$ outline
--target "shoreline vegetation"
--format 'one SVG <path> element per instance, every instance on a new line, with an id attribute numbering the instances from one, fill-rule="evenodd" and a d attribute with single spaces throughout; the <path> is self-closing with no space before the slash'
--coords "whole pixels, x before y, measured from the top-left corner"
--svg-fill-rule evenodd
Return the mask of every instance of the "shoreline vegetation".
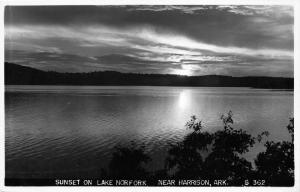
<path id="1" fill-rule="evenodd" d="M 290 117 L 290 122 L 286 127 L 291 137 L 291 141 L 286 141 L 276 142 L 267 140 L 269 134 L 266 130 L 255 136 L 254 136 L 241 129 L 237 129 L 233 127 L 233 114 L 231 111 L 226 115 L 222 115 L 221 120 L 223 124 L 223 128 L 213 132 L 203 131 L 202 121 L 193 115 L 185 127 L 193 132 L 186 135 L 182 141 L 170 147 L 165 162 L 164 169 L 153 172 L 148 172 L 144 166 L 152 160 L 146 153 L 143 146 L 137 148 L 134 144 L 129 147 L 116 147 L 107 169 L 101 169 L 100 173 L 100 178 L 107 179 L 140 179 L 157 180 L 161 179 L 170 180 L 214 180 L 218 179 L 227 181 L 228 186 L 239 186 L 256 185 L 252 181 L 259 181 L 262 186 L 294 186 L 294 119 Z M 265 150 L 257 154 L 254 160 L 254 165 L 241 156 L 245 153 L 257 142 L 264 144 Z"/>
<path id="2" fill-rule="evenodd" d="M 260 77 L 256 76 L 242 77 L 237 77 L 218 75 L 194 76 L 186 76 L 166 74 L 145 74 L 123 73 L 112 71 L 103 71 L 84 73 L 64 73 L 49 71 L 44 71 L 11 63 L 5 62 L 5 85 L 78 85 L 78 86 L 82 85 L 121 86 L 176 86 L 203 87 L 244 87 L 270 89 L 278 89 L 293 90 L 294 86 L 294 78 L 278 77 Z"/>

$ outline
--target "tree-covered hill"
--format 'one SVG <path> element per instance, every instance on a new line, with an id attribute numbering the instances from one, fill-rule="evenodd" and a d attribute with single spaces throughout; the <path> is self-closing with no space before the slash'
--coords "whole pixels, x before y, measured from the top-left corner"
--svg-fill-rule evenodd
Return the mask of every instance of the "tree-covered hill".
<path id="1" fill-rule="evenodd" d="M 185 76 L 165 74 L 145 74 L 123 73 L 112 71 L 103 71 L 84 73 L 63 73 L 48 71 L 44 71 L 32 68 L 10 63 L 5 62 L 5 84 L 8 85 L 126 85 L 149 86 L 187 86 L 210 87 L 245 87 L 260 88 L 283 89 L 293 89 L 294 85 L 294 78 L 272 77 L 258 77 L 254 76 L 250 77 L 238 77 L 214 75 L 198 76 Z"/>

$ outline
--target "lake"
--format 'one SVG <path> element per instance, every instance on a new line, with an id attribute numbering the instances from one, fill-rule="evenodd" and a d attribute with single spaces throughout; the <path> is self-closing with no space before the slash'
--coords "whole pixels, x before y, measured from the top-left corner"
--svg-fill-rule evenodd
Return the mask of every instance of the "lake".
<path id="1" fill-rule="evenodd" d="M 265 130 L 270 132 L 269 140 L 279 141 L 291 139 L 286 128 L 289 122 L 289 118 L 293 116 L 293 91 L 243 88 L 195 87 L 110 86 L 5 86 L 5 166 L 7 178 L 59 178 L 72 176 L 77 177 L 98 177 L 101 168 L 106 167 L 116 146 L 127 146 L 131 145 L 144 146 L 146 151 L 152 158 L 147 168 L 152 171 L 162 168 L 166 154 L 171 144 L 181 141 L 186 134 L 191 132 L 185 128 L 185 124 L 193 114 L 203 121 L 204 130 L 211 131 L 222 129 L 222 122 L 219 117 L 231 110 L 233 113 L 234 127 L 244 129 L 255 136 Z M 252 161 L 259 151 L 265 150 L 263 144 L 256 144 L 244 157 Z"/>

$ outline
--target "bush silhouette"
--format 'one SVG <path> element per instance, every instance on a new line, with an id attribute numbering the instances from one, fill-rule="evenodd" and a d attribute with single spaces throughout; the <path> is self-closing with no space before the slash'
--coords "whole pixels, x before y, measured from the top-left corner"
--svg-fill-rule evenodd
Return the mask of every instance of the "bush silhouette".
<path id="1" fill-rule="evenodd" d="M 255 138 L 253 137 L 245 131 L 232 129 L 233 120 L 232 118 L 233 114 L 231 111 L 226 115 L 220 116 L 224 126 L 222 130 L 212 133 L 202 131 L 202 123 L 194 116 L 192 116 L 190 121 L 186 125 L 188 129 L 192 129 L 194 131 L 185 137 L 183 141 L 172 147 L 169 151 L 169 155 L 166 161 L 166 166 L 169 171 L 173 170 L 173 177 L 177 178 L 198 179 L 227 179 L 231 185 L 235 182 L 245 178 L 252 173 L 252 167 L 250 162 L 249 162 L 238 155 L 248 151 L 250 147 L 252 147 L 255 142 Z"/>
<path id="2" fill-rule="evenodd" d="M 292 142 L 287 141 L 277 142 L 269 141 L 265 143 L 266 151 L 259 153 L 256 159 L 255 158 L 255 162 L 257 169 L 257 174 L 266 179 L 269 185 L 274 186 L 293 186 L 294 184 L 294 126 L 294 119 L 292 118 L 287 128 L 292 138 L 291 137 Z"/>
<path id="3" fill-rule="evenodd" d="M 230 110 L 227 115 L 222 115 L 221 119 L 223 123 L 223 129 L 212 133 L 203 131 L 202 121 L 199 121 L 196 116 L 192 116 L 190 121 L 186 124 L 187 128 L 194 131 L 186 136 L 184 140 L 176 145 L 172 146 L 166 160 L 166 167 L 172 178 L 199 179 L 226 179 L 229 185 L 235 185 L 239 186 L 243 184 L 245 179 L 266 179 L 266 185 L 275 186 L 289 186 L 293 185 L 294 179 L 294 157 L 293 142 L 289 142 L 285 141 L 276 143 L 269 141 L 265 142 L 266 151 L 259 153 L 255 161 L 256 168 L 253 167 L 251 163 L 241 156 L 245 153 L 257 142 L 261 142 L 264 136 L 268 137 L 269 133 L 265 131 L 255 137 L 243 130 L 233 128 L 233 114 Z M 293 118 L 287 128 L 293 139 L 294 125 Z"/>
<path id="4" fill-rule="evenodd" d="M 258 179 L 262 179 L 266 180 L 265 185 L 274 186 L 294 186 L 294 145 L 293 141 L 294 125 L 294 119 L 290 119 L 290 122 L 287 128 L 292 138 L 292 142 L 285 141 L 279 142 L 267 141 L 265 144 L 266 150 L 258 154 L 255 160 L 255 167 L 249 161 L 242 157 L 256 142 L 262 142 L 263 138 L 269 136 L 269 132 L 265 131 L 255 137 L 243 130 L 233 128 L 233 114 L 230 110 L 228 114 L 220 116 L 223 124 L 223 129 L 213 132 L 203 131 L 202 121 L 199 121 L 196 116 L 192 116 L 185 126 L 193 132 L 186 135 L 182 141 L 170 147 L 167 158 L 165 160 L 165 169 L 157 171 L 153 173 L 149 173 L 143 166 L 152 159 L 145 153 L 144 147 L 117 147 L 109 165 L 109 171 L 106 175 L 111 178 L 139 179 L 141 178 L 154 179 L 165 179 L 169 178 L 178 179 L 226 179 L 229 186 L 239 186 L 243 185 L 245 180 Z"/>
<path id="5" fill-rule="evenodd" d="M 143 147 L 138 147 L 132 146 L 130 147 L 116 147 L 111 160 L 109 164 L 109 170 L 108 174 L 110 178 L 123 179 L 130 179 L 145 178 L 149 175 L 145 168 L 144 169 L 144 165 L 150 161 L 151 159 L 145 152 Z"/>

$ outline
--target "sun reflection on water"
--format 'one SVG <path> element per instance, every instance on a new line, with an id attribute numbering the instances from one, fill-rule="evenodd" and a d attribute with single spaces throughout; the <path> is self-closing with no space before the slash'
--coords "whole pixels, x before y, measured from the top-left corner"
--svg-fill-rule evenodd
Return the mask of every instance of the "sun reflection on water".
<path id="1" fill-rule="evenodd" d="M 186 109 L 188 106 L 189 108 L 189 106 L 191 102 L 191 92 L 188 90 L 184 90 L 180 92 L 178 100 L 178 105 L 180 109 Z"/>

